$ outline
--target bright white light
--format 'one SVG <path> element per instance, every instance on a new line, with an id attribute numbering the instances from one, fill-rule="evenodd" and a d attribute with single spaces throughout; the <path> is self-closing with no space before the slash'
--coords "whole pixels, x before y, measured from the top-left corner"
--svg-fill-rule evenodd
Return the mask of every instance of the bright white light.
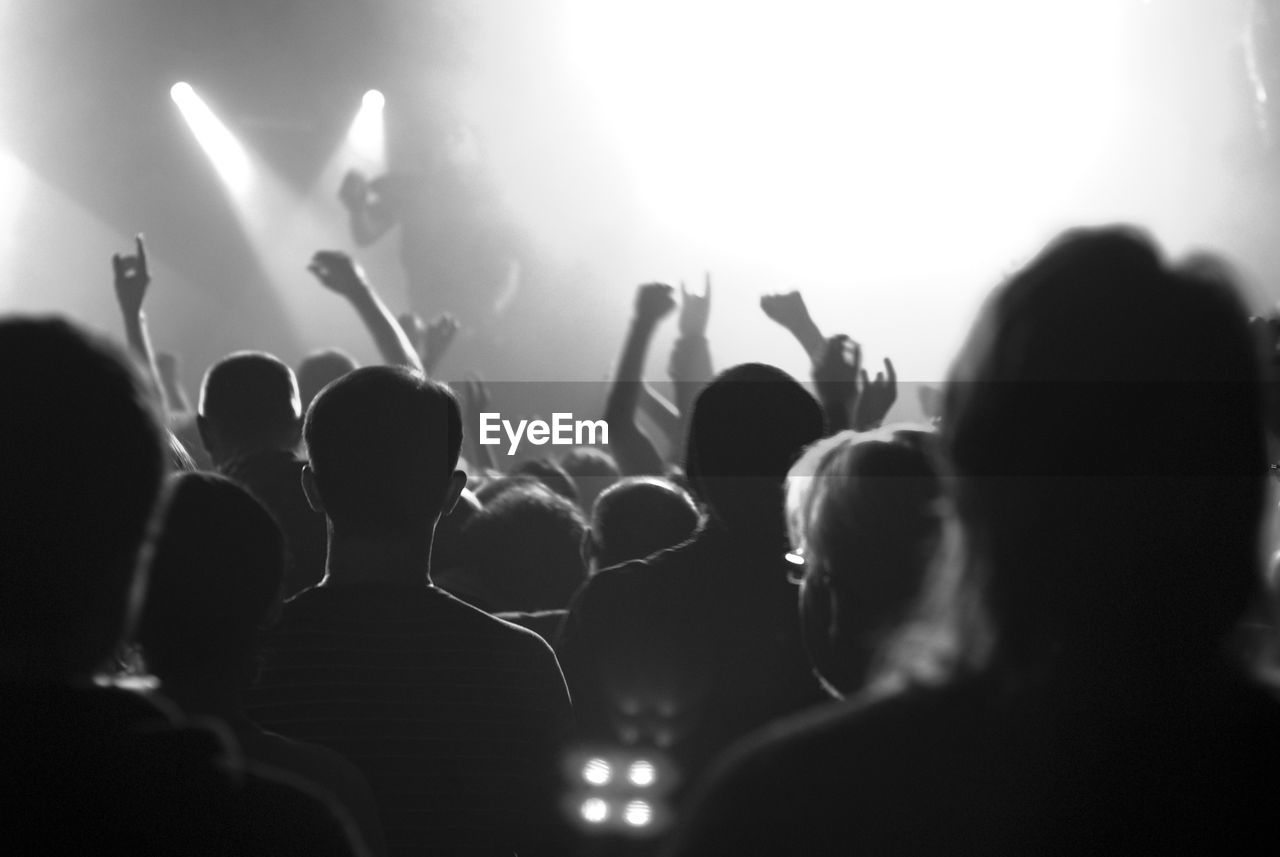
<path id="1" fill-rule="evenodd" d="M 612 777 L 612 768 L 605 760 L 598 758 L 592 758 L 585 764 L 582 774 L 585 781 L 590 784 L 599 786 L 608 784 Z"/>
<path id="2" fill-rule="evenodd" d="M 633 785 L 640 787 L 646 787 L 654 783 L 656 776 L 656 771 L 654 765 L 648 761 L 644 760 L 639 760 L 631 764 L 628 774 L 628 778 Z"/>
<path id="3" fill-rule="evenodd" d="M 608 818 L 609 810 L 608 804 L 602 799 L 593 797 L 584 801 L 580 809 L 581 816 L 589 823 L 598 824 L 603 822 Z"/>
<path id="4" fill-rule="evenodd" d="M 171 89 L 171 97 L 180 110 L 198 142 L 212 161 L 215 168 L 223 180 L 234 193 L 243 193 L 252 181 L 252 170 L 250 160 L 244 148 L 188 83 L 179 81 Z"/>
<path id="5" fill-rule="evenodd" d="M 912 3 L 852 3 L 845 0 L 648 0 L 644 3 L 569 0 L 566 52 L 620 148 L 647 207 L 707 252 L 739 253 L 746 246 L 758 262 L 869 276 L 900 271 L 905 258 L 919 266 L 919 242 L 927 235 L 932 263 L 951 274 L 978 252 L 991 252 L 993 233 L 1018 246 L 1040 230 L 1103 151 L 1119 97 L 1122 4 L 1106 0 L 918 0 Z"/>
<path id="6" fill-rule="evenodd" d="M 652 818 L 652 810 L 650 806 L 646 801 L 640 800 L 634 800 L 627 804 L 624 814 L 624 818 L 627 823 L 636 827 L 641 827 L 649 824 Z"/>
<path id="7" fill-rule="evenodd" d="M 377 90 L 370 90 L 363 95 L 361 107 L 351 125 L 348 132 L 347 139 L 352 155 L 361 161 L 366 168 L 377 170 L 381 169 L 385 162 L 385 136 L 384 109 L 386 100 L 383 94 Z"/>

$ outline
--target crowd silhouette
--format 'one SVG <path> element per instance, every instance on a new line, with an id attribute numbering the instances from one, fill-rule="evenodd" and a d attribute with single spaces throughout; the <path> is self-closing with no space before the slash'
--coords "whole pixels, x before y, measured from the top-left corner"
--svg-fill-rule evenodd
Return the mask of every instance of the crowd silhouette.
<path id="1" fill-rule="evenodd" d="M 1141 229 L 1119 226 L 1067 230 L 993 291 L 952 366 L 931 424 L 887 423 L 899 391 L 892 361 L 873 376 L 850 334 L 824 335 L 798 292 L 763 296 L 760 305 L 809 355 L 812 387 L 762 362 L 715 370 L 707 330 L 713 290 L 641 284 L 605 402 L 608 448 L 582 447 L 506 469 L 474 437 L 494 394 L 479 378 L 448 385 L 435 372 L 466 318 L 394 316 L 352 257 L 321 250 L 309 266 L 320 285 L 347 300 L 381 353 L 379 366 L 321 348 L 294 369 L 266 351 L 234 352 L 208 367 L 193 409 L 170 353 L 154 353 L 143 309 L 151 281 L 144 241 L 111 261 L 124 332 L 119 346 L 64 318 L 6 317 L 0 327 L 0 601 L 0 758 L 7 853 L 442 855 L 713 855 L 1246 853 L 1269 841 L 1280 796 L 1280 729 L 1270 486 L 1279 410 L 1274 377 L 1280 323 L 1250 318 L 1229 265 L 1209 255 L 1171 262 Z M 646 384 L 644 367 L 656 329 L 674 314 L 679 328 L 668 366 L 673 401 Z"/>

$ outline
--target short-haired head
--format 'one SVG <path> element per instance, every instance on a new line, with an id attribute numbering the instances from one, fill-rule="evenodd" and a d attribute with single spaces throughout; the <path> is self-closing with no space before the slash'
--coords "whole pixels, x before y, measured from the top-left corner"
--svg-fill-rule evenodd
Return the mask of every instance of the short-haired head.
<path id="1" fill-rule="evenodd" d="M 144 579 L 137 571 L 137 558 L 146 536 L 165 470 L 166 440 L 141 380 L 129 359 L 113 345 L 60 319 L 10 317 L 0 321 L 0 381 L 0 672 L 21 678 L 54 681 L 89 675 L 109 657 L 131 620 Z"/>
<path id="2" fill-rule="evenodd" d="M 278 358 L 263 352 L 244 351 L 227 355 L 208 369 L 203 380 L 198 410 L 201 435 L 215 460 L 222 460 L 235 455 L 266 449 L 288 449 L 296 446 L 301 426 L 301 407 L 297 382 L 292 369 Z"/>
<path id="3" fill-rule="evenodd" d="M 341 349 L 329 348 L 315 351 L 304 357 L 297 369 L 297 379 L 302 411 L 305 412 L 309 405 L 324 387 L 359 367 L 358 363 L 353 357 Z"/>
<path id="4" fill-rule="evenodd" d="M 511 487 L 490 502 L 470 520 L 463 531 L 465 570 L 471 584 L 482 593 L 486 606 L 494 611 L 530 611 L 565 608 L 587 575 L 579 549 L 588 524 L 577 506 L 538 482 Z"/>
<path id="5" fill-rule="evenodd" d="M 372 366 L 358 369 L 326 387 L 313 403 L 306 417 L 304 433 L 310 458 L 309 473 L 320 502 L 336 533 L 366 538 L 407 538 L 431 531 L 440 515 L 452 506 L 466 479 L 456 468 L 463 434 L 458 400 L 448 387 L 402 367 Z"/>
<path id="6" fill-rule="evenodd" d="M 244 670 L 257 652 L 259 633 L 280 606 L 286 551 L 284 536 L 268 511 L 247 491 L 226 478 L 211 473 L 184 473 L 171 478 L 169 499 L 151 562 L 150 584 L 135 638 L 141 645 L 149 668 L 162 680 L 180 680 Z"/>
<path id="7" fill-rule="evenodd" d="M 540 458 L 524 460 L 510 472 L 517 476 L 531 476 L 561 496 L 575 503 L 579 501 L 579 492 L 575 480 L 561 465 L 550 459 Z"/>
<path id="8" fill-rule="evenodd" d="M 816 400 L 793 378 L 774 366 L 753 363 L 737 365 L 719 374 L 698 396 L 694 403 L 686 452 L 686 471 L 692 484 L 713 515 L 731 526 L 752 527 L 763 524 L 772 529 L 781 525 L 782 484 L 790 467 L 805 447 L 820 437 L 823 431 L 823 414 Z"/>
<path id="9" fill-rule="evenodd" d="M 628 477 L 617 482 L 602 492 L 597 499 L 593 511 L 587 553 L 599 569 L 627 561 L 643 558 L 662 550 L 676 546 L 693 535 L 700 521 L 700 515 L 696 505 L 688 493 L 668 480 L 654 477 Z"/>
<path id="10" fill-rule="evenodd" d="M 579 505 L 587 514 L 591 513 L 597 496 L 621 477 L 621 471 L 614 457 L 604 450 L 599 448 L 583 446 L 575 448 L 561 458 L 560 464 L 573 479 L 579 491 Z"/>

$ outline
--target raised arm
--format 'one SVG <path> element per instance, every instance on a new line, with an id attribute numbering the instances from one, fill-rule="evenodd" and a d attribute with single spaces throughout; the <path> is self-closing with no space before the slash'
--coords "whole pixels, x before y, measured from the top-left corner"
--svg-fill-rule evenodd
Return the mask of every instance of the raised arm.
<path id="1" fill-rule="evenodd" d="M 767 316 L 792 334 L 811 359 L 816 362 L 827 341 L 813 320 L 799 290 L 790 292 L 766 295 L 761 298 L 760 305 Z"/>
<path id="2" fill-rule="evenodd" d="M 840 334 L 827 339 L 816 353 L 812 366 L 812 378 L 817 396 L 822 406 L 826 418 L 828 434 L 833 434 L 855 427 L 855 409 L 858 398 L 858 385 L 860 378 L 865 376 L 861 368 L 861 353 L 859 345 L 847 335 Z"/>
<path id="3" fill-rule="evenodd" d="M 135 238 L 135 255 L 112 254 L 112 262 L 115 294 L 122 318 L 129 350 L 144 368 L 148 384 L 156 399 L 172 412 L 171 403 L 167 401 L 159 382 L 145 317 L 142 309 L 150 282 L 146 251 L 143 237 L 140 233 Z"/>
<path id="4" fill-rule="evenodd" d="M 397 317 L 398 322 L 414 350 L 419 354 L 425 371 L 428 376 L 434 376 L 438 365 L 461 329 L 461 325 L 455 317 L 447 313 L 435 317 L 429 324 L 425 324 L 417 314 L 412 312 L 404 312 Z"/>
<path id="5" fill-rule="evenodd" d="M 188 395 L 180 380 L 180 367 L 177 355 L 164 351 L 154 353 L 154 362 L 166 406 L 171 417 L 194 413 Z"/>
<path id="6" fill-rule="evenodd" d="M 668 368 L 674 386 L 676 399 L 675 406 L 681 421 L 678 429 L 676 448 L 682 443 L 688 417 L 698 394 L 711 380 L 714 373 L 706 331 L 709 319 L 712 287 L 710 273 L 705 275 L 704 291 L 701 295 L 691 292 L 681 283 L 681 310 L 678 323 L 680 335 L 673 348 Z"/>
<path id="7" fill-rule="evenodd" d="M 639 405 L 641 409 L 657 426 L 669 440 L 673 449 L 679 449 L 683 441 L 683 423 L 682 416 L 673 403 L 646 382 L 642 384 Z"/>
<path id="8" fill-rule="evenodd" d="M 652 442 L 636 424 L 635 415 L 642 389 L 641 376 L 649 348 L 658 323 L 676 308 L 672 286 L 660 283 L 649 283 L 639 287 L 636 295 L 634 313 L 627 333 L 617 371 L 608 396 L 604 417 L 609 426 L 611 448 L 624 475 L 656 475 L 662 472 L 663 462 Z"/>
<path id="9" fill-rule="evenodd" d="M 369 283 L 362 270 L 347 254 L 337 251 L 319 251 L 313 257 L 307 268 L 325 287 L 348 300 L 356 311 L 374 340 L 383 359 L 388 365 L 397 365 L 423 372 L 422 362 L 395 318 Z"/>

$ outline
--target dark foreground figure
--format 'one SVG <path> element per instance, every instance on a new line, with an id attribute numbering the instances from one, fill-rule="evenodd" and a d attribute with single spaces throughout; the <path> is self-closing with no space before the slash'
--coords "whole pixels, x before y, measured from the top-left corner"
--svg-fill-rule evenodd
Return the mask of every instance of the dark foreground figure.
<path id="1" fill-rule="evenodd" d="M 958 477 L 953 498 L 964 535 L 966 560 L 943 568 L 934 582 L 936 604 L 910 632 L 882 691 L 771 729 L 737 751 L 702 795 L 668 853 L 678 855 L 1263 853 L 1274 847 L 1274 819 L 1280 796 L 1280 706 L 1251 679 L 1230 648 L 1231 634 L 1259 588 L 1258 543 L 1266 470 L 1259 368 L 1242 303 L 1225 276 L 1205 260 L 1170 268 L 1145 236 L 1124 229 L 1068 233 L 992 296 L 953 370 L 943 418 L 943 442 Z"/>

